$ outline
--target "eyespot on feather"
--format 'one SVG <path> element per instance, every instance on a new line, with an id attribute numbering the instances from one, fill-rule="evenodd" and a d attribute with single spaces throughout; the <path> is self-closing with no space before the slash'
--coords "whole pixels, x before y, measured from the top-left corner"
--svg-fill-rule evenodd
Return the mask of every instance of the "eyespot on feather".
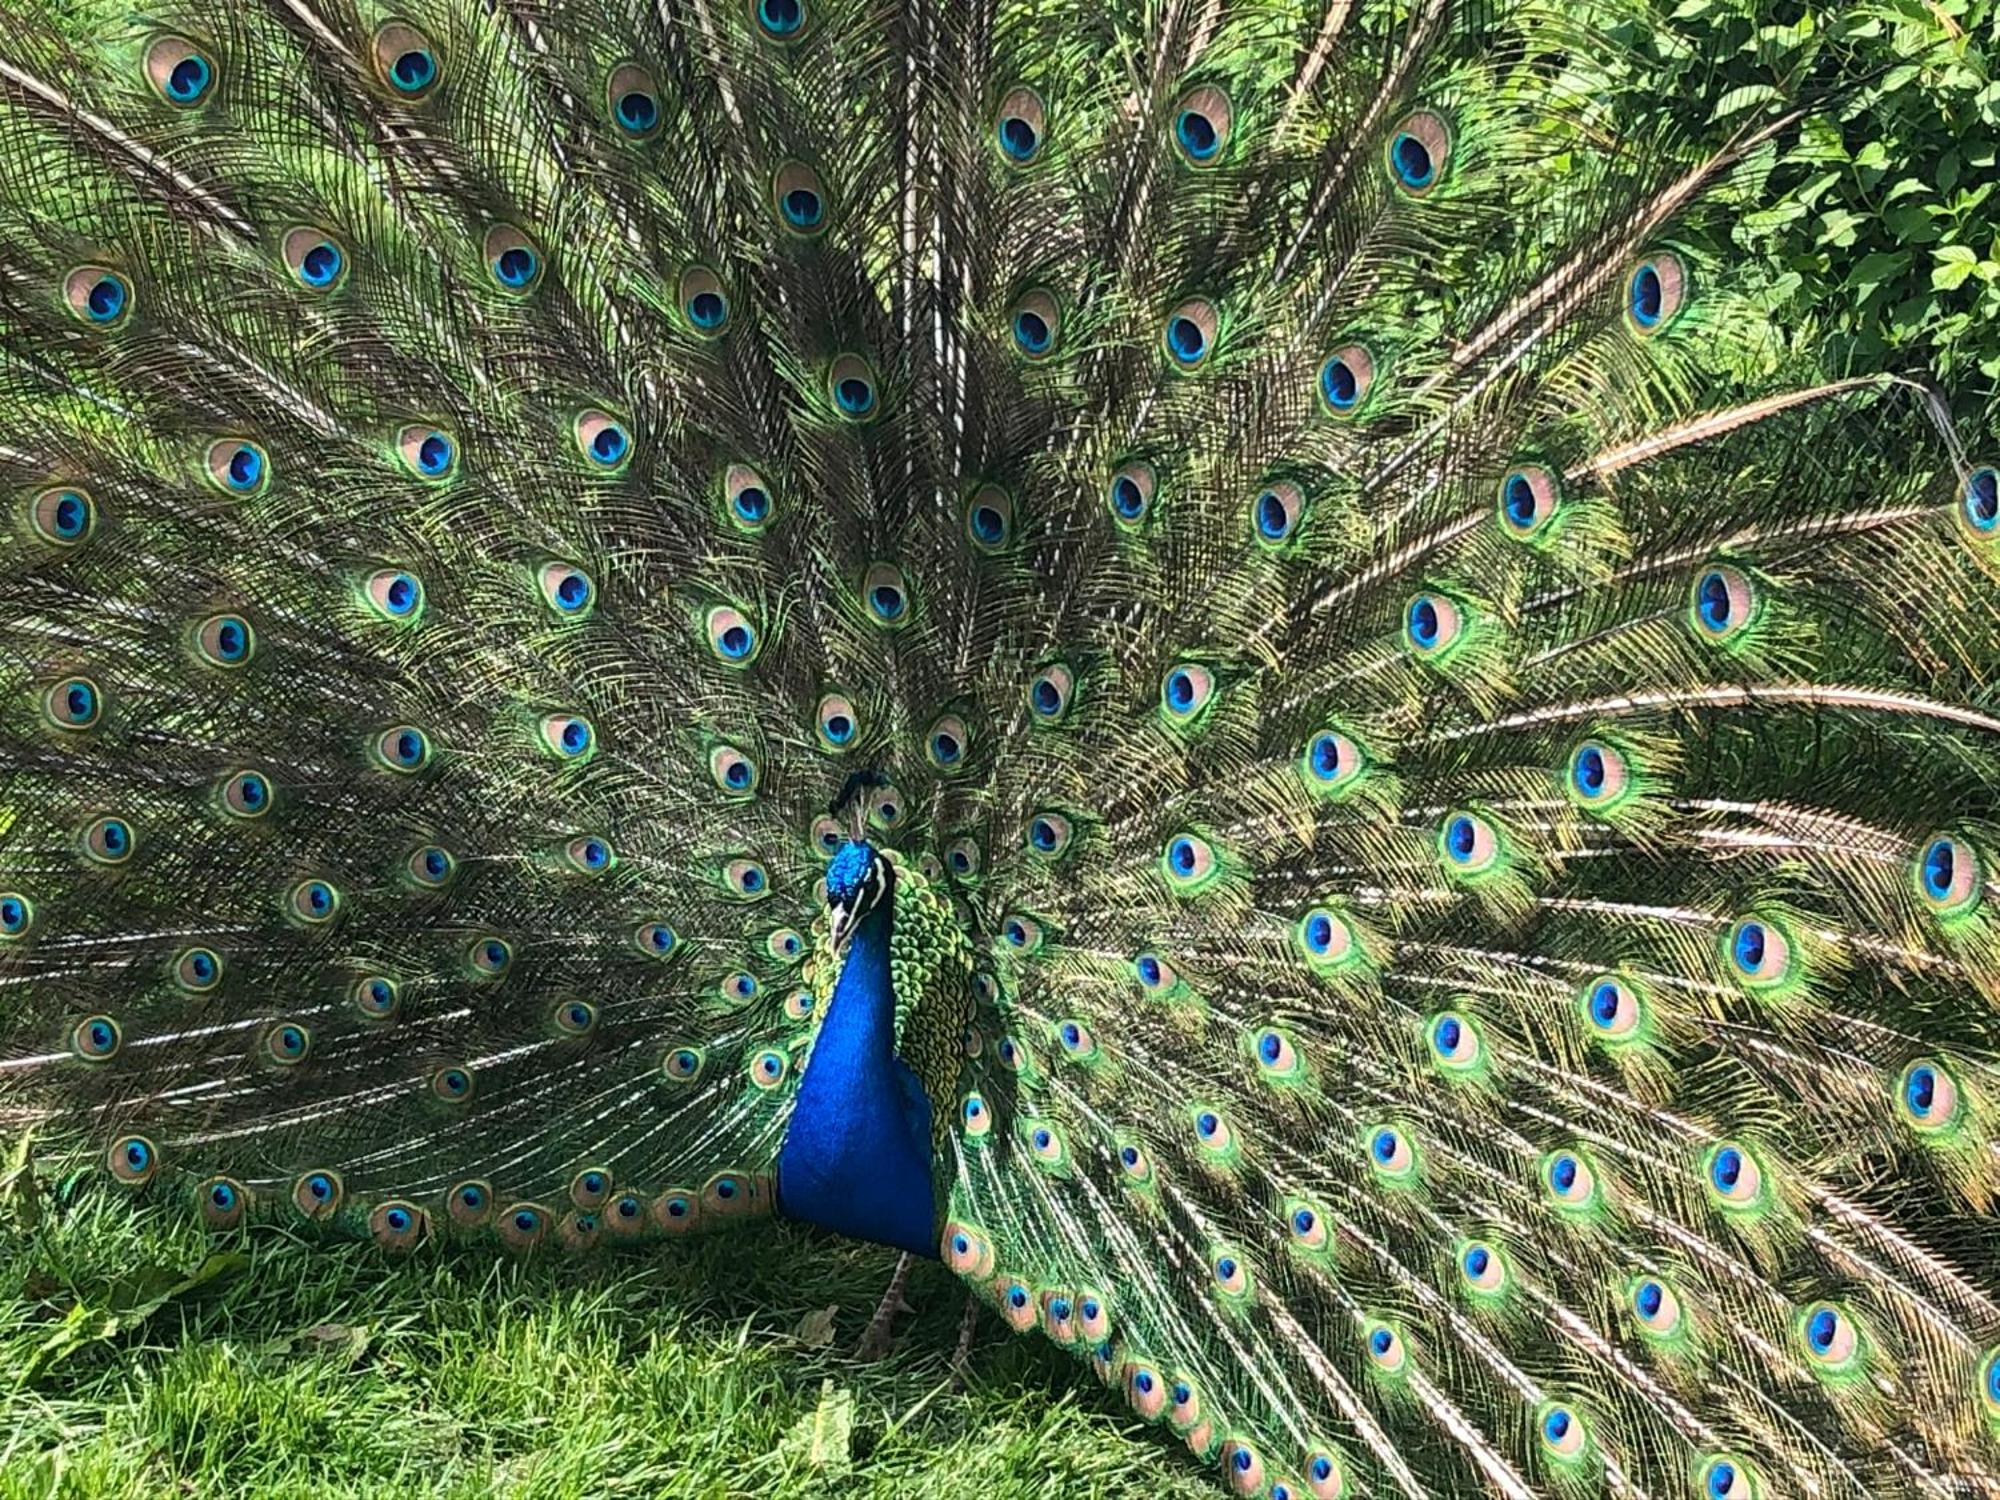
<path id="1" fill-rule="evenodd" d="M 1040 95 L 1024 85 L 1016 85 L 1003 96 L 996 111 L 995 140 L 1003 158 L 1010 166 L 1025 167 L 1040 158 L 1046 140 L 1046 107 Z"/>
<path id="2" fill-rule="evenodd" d="M 72 486 L 59 486 L 41 491 L 28 502 L 27 511 L 30 526 L 40 539 L 56 547 L 67 548 L 79 545 L 90 537 L 96 525 L 99 513 L 96 503 L 86 491 Z"/>
<path id="3" fill-rule="evenodd" d="M 377 77 L 395 96 L 414 100 L 426 96 L 436 87 L 440 74 L 439 57 L 429 40 L 415 27 L 404 21 L 392 21 L 378 28 L 373 39 L 372 57 Z"/>
<path id="4" fill-rule="evenodd" d="M 167 33 L 154 38 L 146 48 L 143 65 L 146 78 L 163 101 L 178 108 L 189 109 L 205 104 L 212 98 L 217 78 L 217 70 L 213 59 L 188 39 Z"/>
<path id="5" fill-rule="evenodd" d="M 1627 326 L 1636 336 L 1649 337 L 1669 327 L 1686 304 L 1690 283 L 1686 265 L 1677 254 L 1663 251 L 1642 258 L 1628 271 L 1625 283 L 1625 317 Z"/>
<path id="6" fill-rule="evenodd" d="M 408 424 L 399 429 L 396 442 L 398 456 L 410 474 L 425 482 L 440 483 L 452 477 L 457 468 L 458 448 L 451 436 L 439 428 L 418 424 Z"/>
<path id="7" fill-rule="evenodd" d="M 73 315 L 88 325 L 100 328 L 114 327 L 129 317 L 135 302 L 131 282 L 121 273 L 103 265 L 84 265 L 71 270 L 63 280 L 63 299 Z"/>
<path id="8" fill-rule="evenodd" d="M 1426 197 L 1444 177 L 1451 153 L 1452 139 L 1449 127 L 1441 116 L 1429 110 L 1418 110 L 1405 117 L 1386 142 L 1385 157 L 1392 184 L 1402 193 L 1413 198 Z"/>
<path id="9" fill-rule="evenodd" d="M 822 232 L 826 225 L 827 203 L 818 175 L 803 162 L 793 160 L 783 164 L 773 176 L 773 204 L 781 226 L 790 233 L 802 237 L 810 237 Z"/>
<path id="10" fill-rule="evenodd" d="M 1319 367 L 1316 391 L 1323 408 L 1332 416 L 1344 419 L 1354 417 L 1362 411 L 1374 386 L 1376 374 L 1376 361 L 1367 347 L 1355 342 L 1335 348 Z"/>
<path id="11" fill-rule="evenodd" d="M 255 652 L 255 637 L 251 626 L 241 615 L 217 613 L 197 623 L 193 633 L 195 648 L 207 665 L 228 670 L 244 666 Z"/>
<path id="12" fill-rule="evenodd" d="M 340 287 L 349 272 L 349 258 L 340 243 L 324 231 L 309 225 L 297 225 L 288 230 L 280 240 L 280 258 L 296 282 L 310 292 L 326 293 Z"/>
<path id="13" fill-rule="evenodd" d="M 1227 93 L 1214 85 L 1202 85 L 1184 92 L 1174 106 L 1171 125 L 1173 144 L 1184 162 L 1198 168 L 1213 166 L 1225 156 L 1233 125 L 1233 109 Z"/>
<path id="14" fill-rule="evenodd" d="M 505 295 L 526 296 L 539 285 L 545 269 L 544 258 L 537 244 L 517 227 L 507 224 L 493 224 L 484 232 L 481 243 L 482 260 L 492 284 Z"/>
<path id="15" fill-rule="evenodd" d="M 876 377 L 868 362 L 857 354 L 849 353 L 838 356 L 833 362 L 827 375 L 827 393 L 837 414 L 844 419 L 853 422 L 865 422 L 877 414 L 878 394 Z"/>
<path id="16" fill-rule="evenodd" d="M 1182 372 L 1193 372 L 1207 361 L 1215 346 L 1220 321 L 1216 306 L 1204 299 L 1197 298 L 1184 301 L 1169 312 L 1162 326 L 1162 342 L 1171 367 Z"/>
<path id="17" fill-rule="evenodd" d="M 612 69 L 606 82 L 606 104 L 609 115 L 620 135 L 629 140 L 638 141 L 649 139 L 657 132 L 661 119 L 660 96 L 657 84 L 650 73 L 636 62 L 625 62 Z"/>

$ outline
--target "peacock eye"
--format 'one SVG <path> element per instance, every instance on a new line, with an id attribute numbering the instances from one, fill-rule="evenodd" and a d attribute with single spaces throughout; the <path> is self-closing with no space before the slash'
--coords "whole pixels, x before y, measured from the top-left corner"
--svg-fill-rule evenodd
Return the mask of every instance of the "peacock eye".
<path id="1" fill-rule="evenodd" d="M 1719 1207 L 1732 1212 L 1750 1212 L 1761 1208 L 1765 1200 L 1764 1173 L 1756 1158 L 1746 1147 L 1730 1142 L 1722 1142 L 1711 1148 L 1705 1155 L 1702 1165 L 1703 1181 L 1712 1199 Z"/>
<path id="2" fill-rule="evenodd" d="M 30 931 L 34 923 L 34 908 L 32 902 L 24 895 L 16 891 L 0 891 L 0 942 L 22 937 Z"/>
<path id="3" fill-rule="evenodd" d="M 407 98 L 421 98 L 436 86 L 440 71 L 436 52 L 421 32 L 404 22 L 392 22 L 381 27 L 374 37 L 373 56 L 378 77 L 397 94 Z"/>
<path id="4" fill-rule="evenodd" d="M 238 668 L 248 662 L 254 653 L 255 639 L 251 626 L 242 616 L 231 614 L 220 614 L 208 617 L 197 624 L 193 636 L 196 649 L 208 665 L 226 669 Z"/>
<path id="5" fill-rule="evenodd" d="M 1302 916 L 1295 930 L 1295 937 L 1309 965 L 1323 971 L 1332 971 L 1348 965 L 1358 959 L 1360 951 L 1351 925 L 1341 914 L 1325 907 L 1314 907 Z"/>
<path id="6" fill-rule="evenodd" d="M 942 1231 L 940 1247 L 945 1264 L 954 1272 L 970 1279 L 982 1279 L 993 1272 L 994 1250 L 989 1240 L 977 1229 L 959 1222 L 948 1222 Z"/>
<path id="7" fill-rule="evenodd" d="M 956 714 L 945 714 L 933 722 L 925 737 L 926 754 L 931 764 L 941 772 L 949 774 L 963 768 L 970 746 L 970 736 L 964 719 Z"/>
<path id="8" fill-rule="evenodd" d="M 106 866 L 119 866 L 130 860 L 136 846 L 136 839 L 131 825 L 124 819 L 114 816 L 99 816 L 85 825 L 79 837 L 83 852 L 93 863 Z"/>
<path id="9" fill-rule="evenodd" d="M 2000 470 L 1985 465 L 1975 470 L 1968 476 L 1960 501 L 1960 512 L 1965 524 L 1980 536 L 1989 536 L 2000 528 Z"/>
<path id="10" fill-rule="evenodd" d="M 1942 1062 L 1926 1058 L 1912 1063 L 1902 1072 L 1897 1091 L 1898 1104 L 1906 1121 L 1918 1130 L 1926 1132 L 1941 1130 L 1959 1121 L 1962 1109 L 1962 1096 L 1956 1080 Z"/>
<path id="11" fill-rule="evenodd" d="M 611 870 L 617 863 L 616 852 L 607 840 L 595 835 L 583 835 L 570 839 L 563 847 L 564 861 L 574 873 L 589 875 L 596 875 Z"/>
<path id="12" fill-rule="evenodd" d="M 1255 1033 L 1251 1040 L 1252 1055 L 1262 1075 L 1267 1079 L 1280 1082 L 1295 1080 L 1302 1074 L 1303 1066 L 1296 1047 L 1288 1034 L 1277 1027 L 1266 1027 Z"/>
<path id="13" fill-rule="evenodd" d="M 1171 667 L 1163 676 L 1160 689 L 1161 705 L 1166 721 L 1171 725 L 1189 725 L 1199 719 L 1213 701 L 1216 689 L 1215 679 L 1209 669 L 1199 664 L 1183 662 Z"/>
<path id="14" fill-rule="evenodd" d="M 1541 1172 L 1543 1185 L 1558 1208 L 1574 1211 L 1587 1209 L 1596 1203 L 1598 1189 L 1593 1171 L 1581 1153 L 1565 1150 L 1556 1152 L 1544 1159 Z"/>
<path id="15" fill-rule="evenodd" d="M 1502 846 L 1498 831 L 1490 821 L 1474 812 L 1461 810 L 1448 814 L 1438 834 L 1438 846 L 1448 872 L 1463 877 L 1471 877 L 1491 872 L 1501 860 Z"/>
<path id="16" fill-rule="evenodd" d="M 1337 797 L 1350 791 L 1364 768 L 1365 758 L 1358 744 L 1344 732 L 1328 729 L 1315 734 L 1307 741 L 1300 763 L 1301 774 L 1308 788 L 1320 796 Z"/>
<path id="17" fill-rule="evenodd" d="M 673 929 L 665 923 L 655 921 L 642 924 L 634 934 L 634 945 L 641 954 L 649 958 L 663 959 L 675 952 L 678 946 L 678 938 Z"/>
<path id="18" fill-rule="evenodd" d="M 99 327 L 108 327 L 120 323 L 130 312 L 133 302 L 131 285 L 124 276 L 104 266 L 88 265 L 73 269 L 64 280 L 64 298 L 72 313 L 85 323 Z"/>
<path id="19" fill-rule="evenodd" d="M 787 41 L 796 37 L 806 25 L 807 13 L 805 0 L 750 0 L 753 16 L 761 32 L 769 39 L 775 41 Z"/>
<path id="20" fill-rule="evenodd" d="M 372 1022 L 380 1022 L 393 1019 L 399 1010 L 400 996 L 395 981 L 385 976 L 364 976 L 350 989 L 350 1000 L 363 1019 Z"/>
<path id="21" fill-rule="evenodd" d="M 1005 160 L 1015 167 L 1031 164 L 1042 152 L 1046 130 L 1046 110 L 1040 95 L 1025 86 L 1016 86 L 1003 95 L 996 113 L 995 138 Z"/>
<path id="22" fill-rule="evenodd" d="M 1420 110 L 1406 117 L 1388 139 L 1386 157 L 1391 180 L 1400 191 L 1412 197 L 1426 196 L 1442 178 L 1451 153 L 1451 132 L 1443 119 L 1433 112 Z"/>
<path id="23" fill-rule="evenodd" d="M 1207 167 L 1221 160 L 1228 143 L 1233 121 L 1233 110 L 1227 94 L 1217 86 L 1205 85 L 1191 89 L 1180 97 L 1174 107 L 1172 124 L 1173 142 L 1181 156 L 1190 166 Z"/>
<path id="24" fill-rule="evenodd" d="M 220 983 L 223 975 L 223 964 L 219 955 L 212 949 L 197 946 L 183 950 L 176 959 L 173 970 L 175 981 L 182 989 L 191 993 L 200 993 L 212 990 Z"/>
<path id="25" fill-rule="evenodd" d="M 1202 299 L 1192 299 L 1178 305 L 1167 315 L 1162 330 L 1162 340 L 1171 367 L 1184 373 L 1195 371 L 1205 364 L 1213 350 L 1220 324 L 1218 312 L 1212 303 Z"/>
<path id="26" fill-rule="evenodd" d="M 1503 535 L 1524 540 L 1541 536 L 1556 513 L 1561 497 L 1560 481 L 1552 471 L 1539 465 L 1529 464 L 1510 471 L 1503 479 L 1499 487 L 1498 510 Z"/>
<path id="27" fill-rule="evenodd" d="M 551 1023 L 558 1034 L 572 1038 L 588 1036 L 595 1028 L 599 1017 L 596 1007 L 584 1000 L 572 999 L 557 1002 L 551 1013 Z"/>
<path id="28" fill-rule="evenodd" d="M 1457 603 L 1443 594 L 1427 592 L 1413 596 L 1404 610 L 1404 635 L 1406 643 L 1420 658 L 1443 659 L 1463 637 L 1465 626 L 1463 613 Z"/>
<path id="29" fill-rule="evenodd" d="M 1630 790 L 1630 765 L 1624 752 L 1609 743 L 1592 739 L 1578 744 L 1572 752 L 1567 765 L 1566 786 L 1572 800 L 1587 810 L 1599 812 L 1616 806 L 1624 800 Z"/>
<path id="30" fill-rule="evenodd" d="M 204 461 L 206 473 L 212 482 L 227 493 L 240 496 L 255 494 L 264 488 L 270 479 L 271 465 L 267 451 L 259 444 L 245 438 L 224 438 L 212 442 L 207 448 Z"/>
<path id="31" fill-rule="evenodd" d="M 253 770 L 241 770 L 222 783 L 222 808 L 233 818 L 262 818 L 270 809 L 272 794 L 268 780 Z"/>
<path id="32" fill-rule="evenodd" d="M 1319 399 L 1330 414 L 1338 418 L 1350 418 L 1363 409 L 1375 382 L 1376 361 L 1368 349 L 1361 344 L 1348 344 L 1334 350 L 1320 366 L 1316 388 Z"/>
<path id="33" fill-rule="evenodd" d="M 539 736 L 544 746 L 559 759 L 580 762 L 590 757 L 596 746 L 594 731 L 589 721 L 575 714 L 553 714 L 543 717 L 538 726 Z"/>
<path id="34" fill-rule="evenodd" d="M 724 510 L 728 520 L 742 532 L 759 533 L 769 524 L 775 513 L 771 488 L 758 471 L 744 464 L 732 464 L 725 472 L 722 489 Z"/>
<path id="35" fill-rule="evenodd" d="M 62 730 L 85 730 L 95 727 L 100 721 L 104 704 L 101 692 L 91 679 L 79 676 L 64 679 L 53 684 L 42 695 L 44 713 L 52 725 Z"/>
<path id="36" fill-rule="evenodd" d="M 1471 1241 L 1461 1247 L 1456 1259 L 1463 1285 L 1474 1297 L 1490 1297 L 1499 1293 L 1506 1284 L 1505 1264 L 1498 1249 L 1485 1241 Z"/>
<path id="37" fill-rule="evenodd" d="M 735 747 L 724 744 L 716 746 L 710 751 L 708 764 L 711 778 L 717 787 L 726 794 L 734 796 L 747 796 L 756 790 L 758 775 L 757 765 Z"/>
<path id="38" fill-rule="evenodd" d="M 473 940 L 466 950 L 466 963 L 473 975 L 480 978 L 496 979 L 505 975 L 513 961 L 512 946 L 502 938 L 490 934 Z"/>
<path id="39" fill-rule="evenodd" d="M 1716 1456 L 1705 1460 L 1700 1473 L 1701 1491 L 1706 1500 L 1758 1500 L 1760 1489 L 1753 1471 L 1745 1461 L 1731 1456 Z"/>
<path id="40" fill-rule="evenodd" d="M 280 256 L 295 280 L 309 292 L 324 294 L 341 285 L 348 272 L 348 258 L 341 244 L 314 226 L 300 225 L 286 231 L 280 242 Z"/>
<path id="41" fill-rule="evenodd" d="M 1914 868 L 1913 876 L 1919 896 L 1924 905 L 1941 917 L 1958 917 L 1971 910 L 1978 902 L 1982 893 L 1983 875 L 1981 861 L 1973 848 L 1961 840 L 1945 835 L 1938 835 L 1926 844 Z"/>
<path id="42" fill-rule="evenodd" d="M 1253 532 L 1259 542 L 1268 547 L 1276 547 L 1289 540 L 1297 530 L 1306 506 L 1304 494 L 1296 484 L 1279 481 L 1260 491 L 1251 504 L 1250 515 Z"/>
<path id="43" fill-rule="evenodd" d="M 1837 1372 L 1852 1365 L 1859 1350 L 1859 1333 L 1853 1320 L 1841 1307 L 1829 1302 L 1818 1302 L 1804 1309 L 1798 1321 L 1798 1335 L 1808 1357 L 1816 1367 L 1829 1372 Z"/>
<path id="44" fill-rule="evenodd" d="M 743 900 L 761 899 L 770 893 L 770 880 L 766 867 L 759 861 L 745 856 L 726 861 L 722 869 L 722 880 L 725 890 Z"/>
<path id="45" fill-rule="evenodd" d="M 696 265 L 683 270 L 678 287 L 678 304 L 691 329 L 702 338 L 714 338 L 724 332 L 729 316 L 729 305 L 721 280 L 708 267 Z M 751 524 L 757 524 L 764 518 L 760 515 Z M 657 121 L 657 105 L 651 116 Z"/>
<path id="46" fill-rule="evenodd" d="M 411 622 L 421 615 L 424 605 L 424 591 L 421 583 L 411 572 L 395 569 L 381 569 L 372 574 L 365 580 L 364 591 L 368 602 L 381 618 L 394 622 Z"/>
<path id="47" fill-rule="evenodd" d="M 1755 587 L 1745 574 L 1733 567 L 1718 565 L 1703 569 L 1695 575 L 1690 589 L 1689 614 L 1692 629 L 1697 639 L 1714 644 L 1723 644 L 1737 639 L 1755 622 L 1759 607 L 1759 597 Z"/>
<path id="48" fill-rule="evenodd" d="M 867 361 L 854 354 L 845 354 L 835 359 L 827 377 L 827 389 L 835 411 L 844 419 L 853 422 L 865 422 L 876 414 L 878 406 L 878 390 L 875 374 Z"/>
<path id="49" fill-rule="evenodd" d="M 1075 678 L 1070 668 L 1061 663 L 1053 663 L 1039 670 L 1029 682 L 1027 693 L 1029 707 L 1037 724 L 1059 724 L 1072 706 L 1075 688 Z"/>
<path id="50" fill-rule="evenodd" d="M 1460 1011 L 1446 1011 L 1435 1016 L 1430 1023 L 1428 1033 L 1432 1054 L 1439 1066 L 1448 1072 L 1465 1073 L 1477 1067 L 1483 1056 L 1481 1039 L 1472 1021 Z"/>
<path id="51" fill-rule="evenodd" d="M 901 570 L 893 564 L 880 561 L 868 569 L 862 581 L 861 596 L 869 618 L 876 624 L 885 628 L 899 628 L 907 623 L 911 612 L 911 602 L 907 583 Z"/>
<path id="52" fill-rule="evenodd" d="M 186 39 L 171 34 L 154 38 L 147 48 L 144 57 L 144 71 L 150 84 L 168 104 L 187 109 L 201 105 L 210 98 L 216 79 L 216 69 L 211 59 Z"/>
<path id="53" fill-rule="evenodd" d="M 1161 867 L 1170 888 L 1181 894 L 1194 894 L 1210 884 L 1219 873 L 1219 863 L 1213 847 L 1205 838 L 1193 833 L 1179 833 L 1169 839 L 1162 853 Z"/>
<path id="54" fill-rule="evenodd" d="M 1368 1133 L 1367 1151 L 1371 1168 L 1380 1175 L 1391 1180 L 1407 1179 L 1416 1169 L 1416 1155 L 1410 1138 L 1406 1132 L 1393 1126 L 1379 1126 Z"/>
<path id="55" fill-rule="evenodd" d="M 783 1083 L 789 1068 L 789 1062 L 785 1054 L 774 1049 L 765 1049 L 754 1054 L 750 1061 L 748 1070 L 752 1084 L 762 1090 L 773 1089 Z"/>
<path id="56" fill-rule="evenodd" d="M 968 499 L 965 510 L 965 532 L 976 549 L 989 554 L 1004 550 L 1014 539 L 1016 514 L 1013 496 L 998 486 L 989 484 L 977 488 Z"/>
<path id="57" fill-rule="evenodd" d="M 657 85 L 650 73 L 635 63 L 628 62 L 613 68 L 607 79 L 605 96 L 611 118 L 622 135 L 634 141 L 646 139 L 656 131 L 661 119 L 660 97 Z"/>
<path id="58" fill-rule="evenodd" d="M 1637 991 L 1623 978 L 1607 975 L 1596 978 L 1583 988 L 1579 1002 L 1585 1021 L 1591 1033 L 1601 1041 L 1612 1044 L 1635 1040 L 1644 1017 L 1642 1001 Z"/>
<path id="59" fill-rule="evenodd" d="M 1679 256 L 1670 252 L 1660 252 L 1643 258 L 1631 266 L 1626 279 L 1626 320 L 1628 329 L 1642 338 L 1658 333 L 1672 323 L 1686 304 L 1690 280 L 1686 266 Z"/>
<path id="60" fill-rule="evenodd" d="M 1582 1453 L 1587 1443 L 1587 1428 L 1583 1417 L 1573 1409 L 1561 1404 L 1550 1404 L 1543 1408 L 1538 1423 L 1539 1436 L 1545 1448 L 1557 1459 L 1573 1459 Z"/>
<path id="61" fill-rule="evenodd" d="M 1364 1329 L 1363 1347 L 1372 1365 L 1384 1374 L 1400 1374 L 1406 1366 L 1407 1357 L 1403 1342 L 1395 1329 L 1386 1323 L 1373 1322 Z"/>
<path id="62" fill-rule="evenodd" d="M 1138 460 L 1122 464 L 1112 475 L 1107 488 L 1107 501 L 1116 524 L 1129 529 L 1141 525 L 1151 510 L 1157 489 L 1157 475 L 1150 464 Z"/>
<path id="63" fill-rule="evenodd" d="M 1766 989 L 1783 984 L 1792 974 L 1794 967 L 1789 939 L 1778 923 L 1753 915 L 1739 920 L 1730 928 L 1725 940 L 1731 972 L 1739 983 L 1750 989 Z"/>
<path id="64" fill-rule="evenodd" d="M 1666 1283 L 1654 1277 L 1642 1277 L 1632 1283 L 1628 1289 L 1629 1304 L 1642 1332 L 1651 1338 L 1662 1339 L 1672 1337 L 1680 1329 L 1682 1314 L 1679 1299 Z"/>
<path id="65" fill-rule="evenodd" d="M 287 899 L 288 910 L 294 919 L 305 924 L 317 926 L 331 922 L 338 913 L 340 899 L 338 891 L 324 879 L 306 879 L 292 886 Z"/>
<path id="66" fill-rule="evenodd" d="M 1061 305 L 1053 293 L 1042 287 L 1025 292 L 1015 303 L 1009 313 L 1009 327 L 1015 351 L 1030 361 L 1043 360 L 1055 350 L 1060 334 L 1062 314 Z"/>
<path id="67" fill-rule="evenodd" d="M 58 547 L 67 548 L 78 545 L 90 535 L 96 523 L 97 509 L 94 500 L 84 491 L 69 487 L 59 487 L 41 491 L 28 503 L 28 519 L 33 530 L 44 541 Z"/>
<path id="68" fill-rule="evenodd" d="M 821 697 L 816 708 L 815 724 L 818 737 L 823 747 L 836 753 L 844 752 L 853 745 L 860 733 L 858 716 L 851 700 L 841 693 L 829 693 Z"/>
<path id="69" fill-rule="evenodd" d="M 794 160 L 783 164 L 773 178 L 774 204 L 782 226 L 792 234 L 804 237 L 816 235 L 824 229 L 827 210 L 825 196 L 817 174 L 804 163 Z"/>
<path id="70" fill-rule="evenodd" d="M 1316 1452 L 1308 1457 L 1305 1470 L 1307 1487 L 1314 1500 L 1341 1500 L 1346 1495 L 1345 1472 L 1337 1458 L 1332 1453 Z"/>
<path id="71" fill-rule="evenodd" d="M 399 431 L 396 445 L 398 455 L 406 469 L 417 478 L 429 482 L 437 482 L 450 478 L 456 468 L 458 449 L 450 435 L 437 428 L 410 424 Z"/>
<path id="72" fill-rule="evenodd" d="M 482 242 L 482 256 L 489 276 L 500 291 L 513 296 L 525 296 L 538 286 L 544 270 L 543 258 L 539 249 L 527 235 L 512 225 L 496 224 L 487 230 Z"/>

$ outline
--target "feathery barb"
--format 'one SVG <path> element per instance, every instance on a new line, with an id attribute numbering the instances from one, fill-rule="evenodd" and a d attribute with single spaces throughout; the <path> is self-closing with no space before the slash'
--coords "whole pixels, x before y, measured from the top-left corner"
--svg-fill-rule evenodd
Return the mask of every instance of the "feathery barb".
<path id="1" fill-rule="evenodd" d="M 1607 84 L 1646 6 L 1281 0 L 410 0 L 173 0 L 145 11 L 85 0 L 9 17 L 0 62 L 0 1126 L 81 1141 L 113 1176 L 229 1230 L 248 1221 L 580 1251 L 782 1211 L 781 1146 L 866 1164 L 878 1113 L 936 1197 L 925 1241 L 1013 1326 L 1063 1343 L 1242 1495 L 1952 1496 L 2000 1489 L 2000 1236 L 1996 1236 L 2000 491 L 1905 383 L 1759 383 L 1768 329 L 1738 281 L 1716 186 L 1816 101 L 1709 154 Z"/>

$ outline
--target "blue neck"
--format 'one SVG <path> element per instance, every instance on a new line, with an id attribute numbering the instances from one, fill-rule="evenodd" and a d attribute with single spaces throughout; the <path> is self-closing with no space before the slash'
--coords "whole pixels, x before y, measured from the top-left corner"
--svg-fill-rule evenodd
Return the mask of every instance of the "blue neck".
<path id="1" fill-rule="evenodd" d="M 894 1002 L 889 961 L 892 898 L 877 905 L 855 928 L 827 1013 L 812 1046 L 776 1167 L 779 1210 L 845 1235 L 935 1257 L 937 1250 L 931 1155 L 931 1106 L 916 1075 L 894 1052 Z"/>

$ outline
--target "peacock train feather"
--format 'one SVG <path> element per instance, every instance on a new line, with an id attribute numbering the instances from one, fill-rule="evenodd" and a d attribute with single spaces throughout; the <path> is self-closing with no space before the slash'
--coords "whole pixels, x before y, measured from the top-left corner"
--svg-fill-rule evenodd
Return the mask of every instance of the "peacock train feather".
<path id="1" fill-rule="evenodd" d="M 1613 117 L 1595 85 L 1630 36 L 1620 4 L 1150 0 L 161 0 L 83 0 L 8 18 L 0 78 L 0 1123 L 88 1145 L 112 1177 L 207 1220 L 583 1251 L 778 1212 L 943 1258 L 1013 1328 L 1054 1338 L 1243 1495 L 1961 1496 L 2000 1488 L 2000 883 L 2000 492 L 1915 385 L 1884 377 L 1750 389 L 1762 325 L 1727 251 L 1730 176 L 1797 114 L 1692 155 L 1670 111 Z"/>

